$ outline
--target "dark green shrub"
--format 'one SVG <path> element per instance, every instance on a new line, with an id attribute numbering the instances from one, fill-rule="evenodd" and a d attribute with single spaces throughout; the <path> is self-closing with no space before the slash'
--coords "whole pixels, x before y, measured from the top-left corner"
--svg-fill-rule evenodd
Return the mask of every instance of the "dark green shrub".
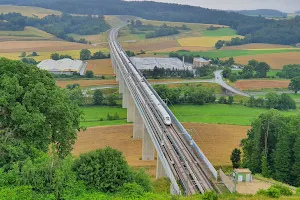
<path id="1" fill-rule="evenodd" d="M 142 187 L 138 184 L 134 182 L 135 183 L 126 183 L 121 187 L 120 194 L 123 197 L 121 198 L 128 199 L 137 199 L 142 197 L 144 193 L 144 191 Z"/>
<path id="2" fill-rule="evenodd" d="M 137 170 L 139 171 L 134 172 L 134 181 L 143 188 L 145 192 L 149 192 L 153 191 L 153 188 L 150 176 L 146 173 L 145 169 L 141 168 L 143 169 Z"/>
<path id="3" fill-rule="evenodd" d="M 203 195 L 202 199 L 205 200 L 217 200 L 218 198 L 217 194 L 216 193 L 212 191 L 207 191 L 209 192 L 205 192 Z"/>
<path id="4" fill-rule="evenodd" d="M 279 190 L 281 195 L 286 196 L 291 196 L 293 194 L 291 190 L 287 187 L 282 185 L 277 184 L 277 185 L 270 186 Z"/>
<path id="5" fill-rule="evenodd" d="M 280 190 L 276 188 L 272 187 L 270 187 L 267 191 L 267 196 L 268 196 L 272 198 L 279 198 L 280 196 Z"/>

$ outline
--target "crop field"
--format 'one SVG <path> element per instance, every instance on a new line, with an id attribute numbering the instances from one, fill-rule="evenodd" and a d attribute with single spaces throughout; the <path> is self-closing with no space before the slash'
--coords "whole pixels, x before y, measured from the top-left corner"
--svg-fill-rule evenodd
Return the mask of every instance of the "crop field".
<path id="1" fill-rule="evenodd" d="M 234 50 L 251 49 L 263 49 L 268 50 L 266 49 L 270 50 L 275 49 L 280 49 L 293 48 L 292 46 L 286 45 L 273 44 L 257 43 L 252 43 L 250 44 L 241 45 L 235 46 L 227 46 L 222 48 L 222 50 Z"/>
<path id="2" fill-rule="evenodd" d="M 237 34 L 235 30 L 230 28 L 219 28 L 221 29 L 213 30 L 206 30 L 203 32 L 203 36 L 219 37 L 226 36 L 236 36 Z"/>
<path id="3" fill-rule="evenodd" d="M 210 47 L 214 47 L 216 42 L 219 40 L 230 40 L 234 37 L 243 37 L 241 36 L 236 35 L 234 36 L 223 36 L 215 37 L 211 36 L 195 37 L 180 38 L 178 39 L 178 43 L 182 46 L 195 46 Z"/>
<path id="4" fill-rule="evenodd" d="M 4 5 L 0 5 L 0 13 L 9 13 L 14 12 L 21 13 L 22 15 L 31 17 L 36 16 L 40 18 L 44 17 L 48 15 L 54 14 L 56 15 L 60 15 L 61 13 L 61 12 L 53 10 L 36 7 L 24 6 L 20 6 Z"/>
<path id="5" fill-rule="evenodd" d="M 77 80 L 58 80 L 56 81 L 56 85 L 61 86 L 59 87 L 65 88 L 67 85 L 72 84 L 78 83 L 82 87 L 90 87 L 95 86 L 112 85 L 117 85 L 118 83 L 114 80 L 86 80 L 81 79 Z"/>
<path id="6" fill-rule="evenodd" d="M 283 66 L 289 64 L 300 64 L 300 52 L 298 52 L 300 49 L 299 50 L 295 49 L 290 49 L 292 50 L 277 50 L 273 52 L 278 52 L 276 53 L 269 54 L 263 55 L 263 54 L 239 56 L 233 55 L 234 57 L 235 62 L 239 64 L 247 64 L 249 60 L 253 59 L 266 62 L 270 65 L 272 69 L 282 69 Z M 281 53 L 279 52 L 276 51 L 281 51 Z M 257 52 L 256 50 L 253 52 Z"/>
<path id="7" fill-rule="evenodd" d="M 39 52 L 63 51 L 72 50 L 80 50 L 86 48 L 88 49 L 93 48 L 97 48 L 93 46 L 85 44 L 76 43 L 64 41 L 6 41 L 0 43 L 0 53 L 4 53 L 23 52 L 30 52 L 34 51 Z"/>
<path id="8" fill-rule="evenodd" d="M 133 139 L 132 136 L 133 125 L 121 125 L 119 126 L 110 126 L 89 128 L 85 131 L 78 134 L 78 137 L 73 150 L 73 155 L 77 156 L 82 153 L 101 148 L 105 148 L 107 146 L 120 150 L 124 155 L 131 166 L 136 167 L 145 167 L 151 175 L 155 176 L 155 171 L 156 161 L 144 161 L 140 160 L 142 153 L 142 139 Z M 213 164 L 218 166 L 223 165 L 230 165 L 230 159 L 229 159 L 232 149 L 239 146 L 240 140 L 246 137 L 248 127 L 242 126 L 221 125 L 209 124 L 184 123 L 184 125 L 191 134 L 199 146 L 208 158 Z"/>
<path id="9" fill-rule="evenodd" d="M 238 81 L 234 83 L 234 86 L 239 89 L 242 90 L 257 90 L 269 88 L 283 88 L 287 89 L 290 82 L 290 80 L 238 80 Z"/>
<path id="10" fill-rule="evenodd" d="M 94 72 L 95 75 L 112 75 L 113 77 L 114 73 L 113 68 L 112 69 L 111 59 L 102 59 L 100 60 L 89 60 L 88 63 L 86 70 L 90 70 Z"/>
<path id="11" fill-rule="evenodd" d="M 55 52 L 61 54 L 65 54 L 69 55 L 73 57 L 73 59 L 78 59 L 80 58 L 80 54 L 81 48 L 78 47 L 80 46 L 77 46 L 78 50 L 74 50 L 56 51 L 54 50 L 50 52 L 41 52 L 37 51 L 38 55 L 39 56 L 31 57 L 33 58 L 37 61 L 41 61 L 46 59 L 50 59 L 51 54 Z M 19 51 L 21 52 L 7 53 L 0 53 L 1 58 L 2 57 L 5 57 L 9 59 L 19 60 L 21 58 L 19 57 L 23 51 Z M 96 48 L 92 49 L 88 49 L 90 50 L 92 54 L 98 51 L 106 52 L 107 54 L 108 50 L 109 49 L 103 48 Z M 31 52 L 35 50 L 31 48 L 31 49 L 26 52 L 29 53 L 33 53 Z M 56 47 L 53 47 L 53 49 L 56 49 Z M 73 44 L 77 45 L 76 43 Z M 74 49 L 76 47 L 75 45 Z M 66 47 L 61 47 L 64 48 Z M 82 47 L 84 47 L 83 45 Z M 58 46 L 57 48 L 59 48 Z"/>

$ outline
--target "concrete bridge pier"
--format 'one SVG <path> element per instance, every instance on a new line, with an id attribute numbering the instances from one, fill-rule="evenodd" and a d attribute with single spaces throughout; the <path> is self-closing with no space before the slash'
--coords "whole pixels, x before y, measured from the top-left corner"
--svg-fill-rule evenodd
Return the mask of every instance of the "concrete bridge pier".
<path id="1" fill-rule="evenodd" d="M 119 80 L 119 94 L 123 94 L 125 89 L 125 81 L 123 77 L 120 77 Z"/>
<path id="2" fill-rule="evenodd" d="M 162 164 L 161 160 L 159 156 L 157 156 L 157 160 L 156 171 L 156 179 L 161 178 L 166 176 L 165 171 Z"/>
<path id="3" fill-rule="evenodd" d="M 111 55 L 111 61 L 114 72 L 115 74 L 116 72 L 116 61 L 112 53 Z"/>
<path id="4" fill-rule="evenodd" d="M 143 138 L 143 130 L 144 126 L 143 124 L 143 120 L 136 105 L 135 106 L 134 112 L 134 116 L 133 133 L 133 138 L 136 139 Z"/>
<path id="5" fill-rule="evenodd" d="M 129 90 L 125 84 L 125 80 L 123 85 L 122 83 L 123 87 L 122 85 L 123 90 L 122 103 L 122 108 L 128 108 L 128 96 L 130 96 L 130 94 Z"/>
<path id="6" fill-rule="evenodd" d="M 120 78 L 121 75 L 118 67 L 116 65 L 116 71 L 115 69 L 116 73 L 115 72 L 116 75 L 116 81 L 119 82 Z"/>
<path id="7" fill-rule="evenodd" d="M 143 125 L 143 130 L 144 128 L 143 134 L 142 151 L 142 160 L 154 160 L 155 150 L 155 148 L 152 140 L 149 133 L 148 132 L 145 125 Z"/>
<path id="8" fill-rule="evenodd" d="M 134 101 L 131 95 L 129 93 L 128 98 L 128 99 L 127 103 L 128 101 L 127 114 L 127 122 L 133 122 L 134 120 L 135 110 L 135 106 Z"/>

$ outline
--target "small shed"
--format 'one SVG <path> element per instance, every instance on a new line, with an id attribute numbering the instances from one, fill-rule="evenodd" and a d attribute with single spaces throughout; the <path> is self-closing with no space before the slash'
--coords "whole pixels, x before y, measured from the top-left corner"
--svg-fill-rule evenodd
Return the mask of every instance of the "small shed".
<path id="1" fill-rule="evenodd" d="M 252 182 L 252 174 L 250 170 L 248 169 L 234 169 L 235 178 L 237 182 Z"/>
<path id="2" fill-rule="evenodd" d="M 202 67 L 206 65 L 210 65 L 210 61 L 212 60 L 207 60 L 203 58 L 195 58 L 194 57 L 193 62 L 194 67 Z"/>

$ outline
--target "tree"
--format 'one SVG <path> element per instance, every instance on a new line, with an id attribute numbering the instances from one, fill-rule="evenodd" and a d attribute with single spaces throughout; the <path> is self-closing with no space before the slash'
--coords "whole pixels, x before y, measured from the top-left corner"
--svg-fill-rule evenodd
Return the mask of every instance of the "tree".
<path id="1" fill-rule="evenodd" d="M 20 56 L 21 57 L 23 58 L 26 57 L 26 52 L 22 52 Z"/>
<path id="2" fill-rule="evenodd" d="M 22 58 L 21 61 L 27 64 L 34 65 L 38 64 L 37 63 L 33 58 Z"/>
<path id="3" fill-rule="evenodd" d="M 253 66 L 249 65 L 247 65 L 243 68 L 242 72 L 239 72 L 241 76 L 242 77 L 246 79 L 252 78 L 253 76 L 254 70 Z"/>
<path id="4" fill-rule="evenodd" d="M 254 67 L 252 68 L 256 69 L 259 63 L 259 62 L 253 59 L 249 61 L 248 60 L 248 65 Z"/>
<path id="5" fill-rule="evenodd" d="M 107 95 L 106 99 L 108 107 L 109 106 L 116 106 L 117 104 L 117 102 L 119 98 L 117 95 L 113 94 L 108 94 L 110 95 Z"/>
<path id="6" fill-rule="evenodd" d="M 224 46 L 225 42 L 224 40 L 218 40 L 216 44 L 215 43 L 215 47 L 216 49 L 220 49 Z"/>
<path id="7" fill-rule="evenodd" d="M 292 168 L 292 175 L 294 178 L 293 184 L 298 187 L 300 187 L 300 176 L 299 172 L 300 168 L 300 134 L 297 134 L 296 137 L 295 142 L 293 146 L 293 153 L 294 161 Z M 300 193 L 299 194 L 300 196 Z"/>
<path id="8" fill-rule="evenodd" d="M 295 94 L 299 93 L 297 92 L 300 91 L 300 76 L 297 77 L 293 78 L 292 78 L 290 83 L 289 85 L 289 89 L 295 92 Z"/>
<path id="9" fill-rule="evenodd" d="M 94 76 L 94 72 L 90 70 L 86 70 L 85 75 L 87 78 L 93 78 Z"/>
<path id="10" fill-rule="evenodd" d="M 234 100 L 233 96 L 229 96 L 228 99 L 228 104 L 231 105 L 233 104 Z"/>
<path id="11" fill-rule="evenodd" d="M 265 62 L 259 62 L 255 68 L 254 66 L 254 68 L 256 72 L 256 76 L 260 78 L 266 78 L 267 76 L 267 72 L 270 70 L 270 66 Z"/>
<path id="12" fill-rule="evenodd" d="M 95 105 L 102 105 L 103 103 L 104 98 L 103 95 L 102 91 L 100 89 L 96 89 L 94 92 L 93 96 L 94 104 Z"/>
<path id="13" fill-rule="evenodd" d="M 31 56 L 34 56 L 32 57 L 37 56 L 38 56 L 37 52 L 32 52 Z"/>
<path id="14" fill-rule="evenodd" d="M 89 60 L 91 57 L 91 51 L 87 49 L 82 49 L 80 52 L 80 60 Z"/>
<path id="15" fill-rule="evenodd" d="M 52 60 L 59 60 L 60 58 L 58 53 L 52 53 L 50 57 Z"/>
<path id="16" fill-rule="evenodd" d="M 229 77 L 229 80 L 232 82 L 236 82 L 238 78 L 238 75 L 235 73 L 231 73 Z"/>
<path id="17" fill-rule="evenodd" d="M 276 108 L 278 105 L 279 101 L 279 97 L 276 93 L 270 92 L 268 93 L 267 93 L 265 97 L 266 99 L 266 107 L 270 109 L 271 108 Z"/>
<path id="18" fill-rule="evenodd" d="M 0 92 L 0 105 L 1 111 L 0 122 L 1 120 L 0 130 L 5 133 L 0 136 L 21 139 L 26 145 L 30 145 L 44 152 L 48 152 L 50 144 L 54 145 L 56 152 L 62 157 L 66 156 L 71 150 L 77 136 L 77 132 L 80 128 L 79 121 L 81 114 L 78 106 L 71 102 L 69 96 L 64 89 L 57 87 L 53 78 L 47 71 L 39 70 L 36 66 L 28 65 L 20 61 L 12 61 L 4 58 L 0 58 L 0 83 L 1 87 Z"/>
<path id="19" fill-rule="evenodd" d="M 277 109 L 281 110 L 296 109 L 296 104 L 295 100 L 292 99 L 292 97 L 285 93 L 282 93 L 280 96 L 279 101 L 277 107 Z"/>
<path id="20" fill-rule="evenodd" d="M 240 166 L 241 159 L 240 154 L 241 156 L 241 151 L 239 149 L 235 148 L 232 152 L 230 159 L 231 159 L 233 168 L 239 168 Z"/>
<path id="21" fill-rule="evenodd" d="M 231 74 L 232 71 L 230 67 L 225 67 L 223 71 L 222 72 L 223 77 L 225 78 L 229 78 Z"/>
<path id="22" fill-rule="evenodd" d="M 133 182 L 134 179 L 133 174 L 128 165 L 122 153 L 109 147 L 107 148 L 89 152 L 85 154 L 81 154 L 79 158 L 75 161 L 73 169 L 77 174 L 77 179 L 84 181 L 87 186 L 104 192 L 115 192 L 119 190 L 125 183 Z"/>
<path id="23" fill-rule="evenodd" d="M 84 105 L 85 100 L 82 89 L 81 89 L 79 84 L 75 84 L 71 85 L 67 85 L 67 89 L 69 89 L 68 94 L 69 92 L 70 99 L 71 101 L 80 106 Z"/>

